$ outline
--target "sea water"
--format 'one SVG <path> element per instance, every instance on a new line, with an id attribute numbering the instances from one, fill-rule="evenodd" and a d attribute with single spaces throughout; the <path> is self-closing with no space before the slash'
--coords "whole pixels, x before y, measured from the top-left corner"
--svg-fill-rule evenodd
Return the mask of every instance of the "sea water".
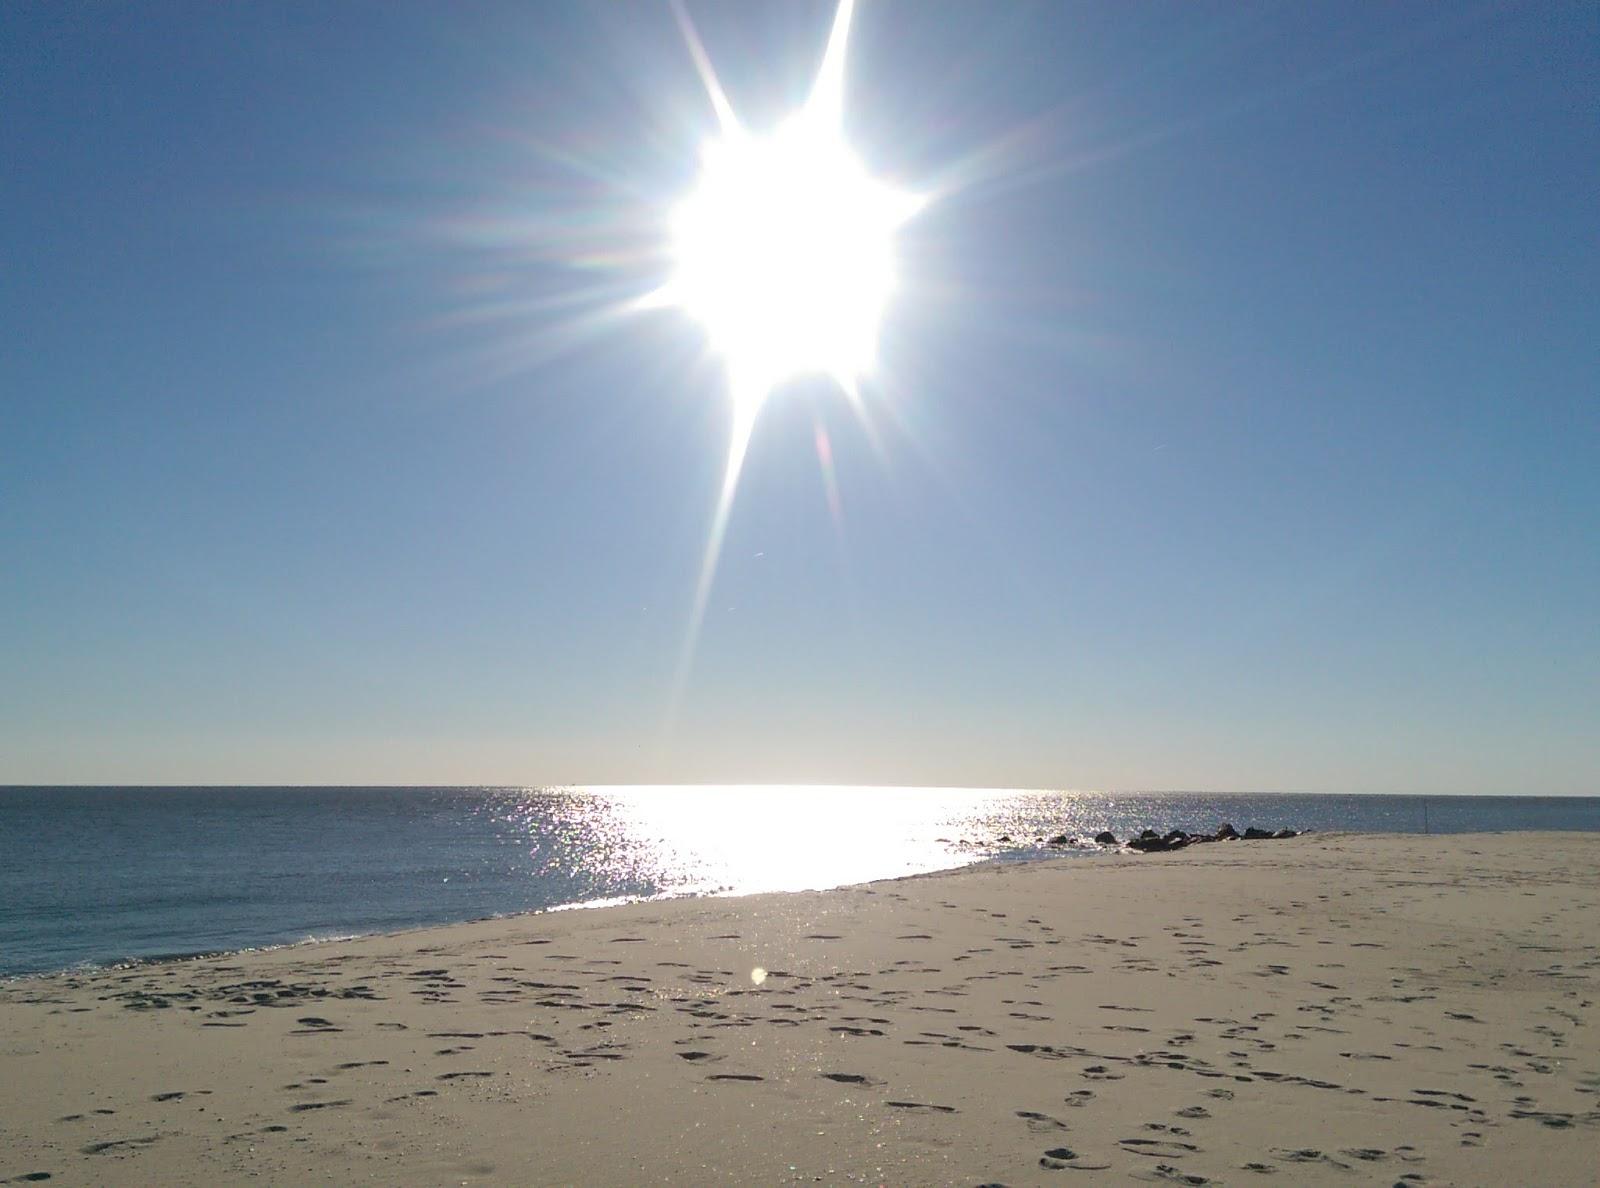
<path id="1" fill-rule="evenodd" d="M 1210 830 L 1221 824 L 1328 831 L 1447 832 L 1600 828 L 1600 798 L 1237 795 L 758 786 L 626 788 L 0 788 L 0 975 L 259 947 L 630 898 L 810 889 L 956 867 L 984 860 L 1024 860 L 1061 852 L 1092 862 L 1097 846 L 1056 851 L 1040 843 L 1060 833 L 1085 838 L 1107 829 L 1124 838 L 1144 828 Z"/>

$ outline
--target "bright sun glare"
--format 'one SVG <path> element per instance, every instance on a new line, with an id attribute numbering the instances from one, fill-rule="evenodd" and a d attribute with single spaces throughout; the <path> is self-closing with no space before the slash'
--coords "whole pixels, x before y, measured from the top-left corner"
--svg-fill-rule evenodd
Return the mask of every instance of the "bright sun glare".
<path id="1" fill-rule="evenodd" d="M 894 235 L 923 205 L 923 199 L 873 178 L 843 137 L 844 59 L 855 0 L 840 0 L 818 75 L 806 104 L 768 135 L 753 134 L 739 123 L 680 1 L 674 9 L 719 121 L 720 134 L 701 147 L 699 181 L 669 217 L 672 276 L 650 303 L 676 306 L 701 324 L 726 369 L 733 416 L 722 485 L 707 542 L 672 696 L 674 708 L 687 679 L 745 455 L 760 408 L 776 386 L 801 374 L 823 374 L 834 378 L 861 414 L 858 381 L 873 369 L 880 321 L 895 284 Z"/>
<path id="2" fill-rule="evenodd" d="M 760 400 L 774 385 L 799 374 L 821 371 L 849 387 L 872 367 L 880 318 L 894 283 L 892 234 L 914 207 L 909 199 L 870 177 L 840 136 L 807 109 L 767 137 L 753 137 L 739 130 L 704 147 L 699 185 L 674 213 L 675 300 L 705 327 L 714 350 L 725 359 L 735 400 Z"/>
<path id="3" fill-rule="evenodd" d="M 846 0 L 840 5 L 821 70 L 807 105 L 768 135 L 754 135 L 739 125 L 691 31 L 691 45 L 722 124 L 721 135 L 703 146 L 698 184 L 673 212 L 670 227 L 674 272 L 665 295 L 704 327 L 713 350 L 724 360 L 737 413 L 748 418 L 776 384 L 805 373 L 827 374 L 852 393 L 857 380 L 872 369 L 880 319 L 894 285 L 893 233 L 920 207 L 920 200 L 873 178 L 842 137 L 843 58 L 853 4 Z"/>

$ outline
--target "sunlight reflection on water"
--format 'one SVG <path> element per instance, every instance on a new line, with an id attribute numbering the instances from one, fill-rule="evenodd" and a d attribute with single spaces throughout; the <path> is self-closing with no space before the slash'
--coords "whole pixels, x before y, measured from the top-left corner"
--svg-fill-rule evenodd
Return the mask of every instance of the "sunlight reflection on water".
<path id="1" fill-rule="evenodd" d="M 1006 834 L 1025 844 L 1074 827 L 1071 794 L 964 789 L 765 786 L 721 786 L 640 786 L 531 791 L 502 806 L 504 825 L 522 836 L 539 875 L 560 875 L 568 864 L 581 864 L 609 884 L 634 886 L 637 894 L 718 894 L 813 889 L 957 867 L 1001 852 L 1022 858 L 1028 851 L 994 843 Z"/>
<path id="2" fill-rule="evenodd" d="M 1124 839 L 1144 828 L 1214 831 L 1222 822 L 1277 829 L 1436 832 L 1518 829 L 1600 829 L 1600 798 L 1372 796 L 745 786 L 602 788 L 0 788 L 0 976 L 80 964 L 219 951 L 572 906 L 664 896 L 813 889 L 957 867 L 986 859 L 1006 861 L 1061 855 L 1087 862 L 1100 848 L 1054 849 L 1043 843 L 1057 833 L 1086 839 L 1105 829 Z"/>

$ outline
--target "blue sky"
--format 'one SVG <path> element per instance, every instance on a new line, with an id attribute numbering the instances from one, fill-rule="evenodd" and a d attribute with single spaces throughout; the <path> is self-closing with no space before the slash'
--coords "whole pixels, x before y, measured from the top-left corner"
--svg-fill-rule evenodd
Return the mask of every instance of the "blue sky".
<path id="1" fill-rule="evenodd" d="M 699 641 L 675 713 L 674 686 L 730 431 L 723 376 L 698 327 L 672 311 L 620 312 L 662 279 L 662 227 L 715 120 L 666 4 L 3 5 L 0 20 L 0 782 L 848 782 L 1246 790 L 1600 793 L 1600 276 L 1594 211 L 1600 190 L 1600 20 L 1593 5 L 978 4 L 861 0 L 848 63 L 847 132 L 871 170 L 935 197 L 898 239 L 901 281 L 863 397 L 871 432 L 829 381 L 797 380 L 772 395 L 755 429 Z M 804 100 L 833 15 L 828 4 L 689 3 L 688 9 L 736 110 L 760 127 Z M 841 514 L 832 513 L 815 442 L 829 440 Z"/>

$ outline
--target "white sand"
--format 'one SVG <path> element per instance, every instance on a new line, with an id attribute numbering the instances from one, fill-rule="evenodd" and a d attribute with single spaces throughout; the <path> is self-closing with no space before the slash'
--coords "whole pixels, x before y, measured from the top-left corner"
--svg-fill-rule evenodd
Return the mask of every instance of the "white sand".
<path id="1" fill-rule="evenodd" d="M 1600 1152 L 1600 835 L 1515 834 L 1443 837 L 1327 836 L 1198 847 L 1176 854 L 988 868 L 822 893 L 676 902 L 534 916 L 266 953 L 18 982 L 0 988 L 0 1183 L 49 1174 L 51 1184 L 382 1183 L 708 1183 L 1073 1184 L 1086 1183 L 1595 1184 Z"/>

